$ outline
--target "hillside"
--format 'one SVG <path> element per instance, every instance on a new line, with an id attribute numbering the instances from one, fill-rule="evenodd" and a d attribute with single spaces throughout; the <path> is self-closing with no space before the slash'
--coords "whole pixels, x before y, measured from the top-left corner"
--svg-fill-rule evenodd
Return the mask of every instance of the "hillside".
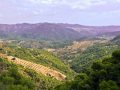
<path id="1" fill-rule="evenodd" d="M 71 68 L 75 70 L 77 72 L 81 72 L 90 67 L 94 61 L 98 60 L 111 55 L 114 50 L 118 50 L 120 47 L 120 46 L 115 44 L 111 42 L 107 43 L 99 44 L 92 45 L 94 46 L 89 47 L 83 52 L 79 53 L 79 55 L 75 58 L 74 58 L 70 64 L 71 64 Z"/>
<path id="2" fill-rule="evenodd" d="M 10 62 L 12 62 L 16 64 L 21 65 L 25 68 L 31 69 L 37 72 L 38 73 L 40 73 L 46 76 L 49 76 L 61 81 L 66 79 L 66 76 L 63 74 L 59 72 L 48 67 L 46 67 L 42 65 L 31 62 L 24 60 L 22 60 L 22 59 L 11 56 L 7 56 L 6 54 L 0 54 L 0 57 L 5 58 Z"/>
<path id="3" fill-rule="evenodd" d="M 26 77 L 23 76 L 18 70 L 19 70 L 17 66 L 8 62 L 4 59 L 1 59 L 0 57 L 0 90 L 21 90 L 19 89 L 24 90 L 31 90 L 35 89 L 35 85 L 30 78 Z"/>
<path id="4" fill-rule="evenodd" d="M 53 89 L 53 88 L 61 83 L 63 83 L 53 78 L 45 76 L 44 75 L 39 73 L 39 74 L 33 70 L 32 69 L 24 68 L 22 66 L 11 63 L 6 60 L 7 59 L 0 58 L 0 90 L 44 90 Z"/>
<path id="5" fill-rule="evenodd" d="M 66 61 L 70 62 L 77 56 L 82 52 L 86 50 L 87 48 L 92 46 L 96 44 L 97 43 L 101 44 L 102 43 L 107 43 L 108 41 L 109 40 L 104 40 L 90 39 L 92 40 L 86 39 L 87 40 L 74 41 L 70 44 L 68 45 L 63 48 L 56 48 L 58 49 L 50 48 L 45 49 L 48 50 L 50 52 L 54 53 L 55 54 L 64 60 L 68 60 Z"/>
<path id="6" fill-rule="evenodd" d="M 54 88 L 55 86 L 61 84 L 59 83 L 63 83 L 61 81 L 65 80 L 69 80 L 73 78 L 75 74 L 75 72 L 70 69 L 69 66 L 69 65 L 64 64 L 61 60 L 52 54 L 44 50 L 36 49 L 30 49 L 18 47 L 12 47 L 2 46 L 2 48 L 0 50 L 1 53 L 0 56 L 1 57 L 3 61 L 8 62 L 8 63 L 16 65 L 18 73 L 20 73 L 20 75 L 24 76 L 30 80 L 34 84 L 35 88 L 40 88 L 38 89 L 33 89 L 31 88 L 27 90 L 45 90 L 46 90 Z M 13 88 L 19 88 L 21 87 L 13 86 Z M 13 63 L 10 63 L 11 61 Z M 13 67 L 12 65 L 11 69 Z M 6 70 L 8 70 L 7 67 Z M 8 85 L 11 86 L 11 85 L 12 84 Z M 14 57 L 14 61 L 13 59 Z M 16 83 L 15 85 L 17 85 Z M 5 90 L 7 90 L 6 88 Z M 23 88 L 22 90 L 24 90 Z M 26 90 L 28 89 L 24 89 Z M 14 79 L 14 76 L 13 77 Z"/>
<path id="7" fill-rule="evenodd" d="M 6 47 L 6 46 L 2 48 L 1 53 L 5 53 L 6 54 L 9 56 L 17 57 L 18 58 L 33 62 L 37 64 L 40 64 L 45 66 L 48 67 L 52 68 L 59 71 L 67 76 L 68 80 L 73 74 L 74 76 L 74 72 L 69 68 L 69 65 L 63 64 L 65 63 L 61 61 L 63 60 L 61 60 L 56 56 L 44 50 L 38 49 L 30 49 L 18 47 Z"/>
<path id="8" fill-rule="evenodd" d="M 114 50 L 116 50 L 120 48 L 118 39 L 116 39 L 118 41 L 115 41 L 115 39 L 112 40 L 108 40 L 100 39 L 101 40 L 97 39 L 99 40 L 95 39 L 90 39 L 92 40 L 83 40 L 74 42 L 72 45 L 67 46 L 63 48 L 57 49 L 48 49 L 49 52 L 52 52 L 58 56 L 67 63 L 69 63 L 71 68 L 77 72 L 78 72 L 78 73 L 83 71 L 91 66 L 93 62 L 97 60 L 97 59 L 101 59 L 107 56 L 110 56 Z"/>
<path id="9" fill-rule="evenodd" d="M 102 59 L 97 61 L 92 64 L 91 69 L 88 70 L 83 73 L 81 73 L 77 76 L 76 76 L 74 80 L 68 81 L 61 85 L 56 87 L 56 90 L 119 90 L 120 88 L 120 64 L 119 66 L 120 62 L 120 50 L 118 50 L 112 53 L 112 58 L 111 56 L 107 58 Z"/>

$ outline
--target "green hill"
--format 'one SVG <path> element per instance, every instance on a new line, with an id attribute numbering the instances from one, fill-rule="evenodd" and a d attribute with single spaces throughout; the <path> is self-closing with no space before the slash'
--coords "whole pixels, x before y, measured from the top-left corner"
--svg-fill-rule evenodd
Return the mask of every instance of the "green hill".
<path id="1" fill-rule="evenodd" d="M 96 59 L 103 59 L 103 58 L 111 55 L 113 51 L 120 49 L 120 35 L 116 36 L 115 38 L 108 42 L 102 44 L 98 43 L 99 44 L 94 44 L 94 45 L 87 48 L 84 52 L 80 52 L 77 57 L 75 57 L 72 61 L 71 63 L 70 61 L 71 68 L 77 72 L 81 72 L 85 70 L 87 68 L 91 66 L 94 61 L 96 61 Z"/>

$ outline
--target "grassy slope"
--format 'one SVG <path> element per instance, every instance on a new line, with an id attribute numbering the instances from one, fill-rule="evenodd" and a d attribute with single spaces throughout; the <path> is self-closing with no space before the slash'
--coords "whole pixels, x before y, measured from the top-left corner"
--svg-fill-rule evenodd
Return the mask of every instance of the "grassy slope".
<path id="1" fill-rule="evenodd" d="M 41 74 L 38 74 L 32 70 L 23 68 L 23 67 L 16 65 L 12 63 L 9 63 L 7 60 L 3 59 L 0 58 L 0 90 L 46 90 L 51 89 L 58 85 L 62 83 L 63 82 L 58 81 L 55 79 L 48 77 L 45 76 Z"/>
<path id="2" fill-rule="evenodd" d="M 21 48 L 15 47 L 9 48 L 11 47 L 5 47 L 3 50 L 3 52 L 7 51 L 8 55 L 10 55 L 23 59 L 31 61 L 36 63 L 41 64 L 45 66 L 50 67 L 59 71 L 66 75 L 67 75 L 68 79 L 70 79 L 75 73 L 70 69 L 68 65 L 66 65 L 58 58 L 52 54 L 46 51 L 38 49 L 31 49 Z"/>

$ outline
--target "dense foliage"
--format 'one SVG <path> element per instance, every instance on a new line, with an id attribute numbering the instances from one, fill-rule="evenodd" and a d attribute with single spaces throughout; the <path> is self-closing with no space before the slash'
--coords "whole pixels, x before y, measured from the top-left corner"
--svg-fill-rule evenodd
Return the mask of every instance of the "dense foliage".
<path id="1" fill-rule="evenodd" d="M 16 65 L 12 64 L 11 64 L 0 58 L 0 90 L 34 90 L 35 88 L 35 84 L 31 81 L 33 80 L 28 79 L 30 78 L 24 77 L 19 71 L 18 73 L 18 69 Z"/>
<path id="2" fill-rule="evenodd" d="M 106 58 L 102 59 L 104 60 L 99 60 L 93 63 L 90 70 L 85 71 L 84 73 L 80 73 L 79 75 L 75 77 L 75 79 L 71 81 L 67 81 L 67 82 L 61 85 L 56 87 L 56 90 L 120 90 L 120 50 L 113 52 L 112 57 Z"/>
<path id="3" fill-rule="evenodd" d="M 108 44 L 96 44 L 88 48 L 83 52 L 81 52 L 75 59 L 74 57 L 74 61 L 73 59 L 71 63 L 70 62 L 72 69 L 73 69 L 77 72 L 79 72 L 84 71 L 84 70 L 92 65 L 92 63 L 98 59 L 101 59 L 107 56 L 110 56 L 115 49 L 116 51 L 119 47 L 119 45 L 111 43 L 106 43 Z"/>

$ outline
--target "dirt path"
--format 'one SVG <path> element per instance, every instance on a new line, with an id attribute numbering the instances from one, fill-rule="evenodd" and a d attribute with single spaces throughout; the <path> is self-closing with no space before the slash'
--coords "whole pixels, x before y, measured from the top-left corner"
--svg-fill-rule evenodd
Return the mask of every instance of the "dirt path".
<path id="1" fill-rule="evenodd" d="M 8 56 L 4 54 L 0 54 L 0 57 L 5 58 L 7 58 L 7 60 L 16 64 L 24 66 L 24 68 L 28 68 L 34 70 L 38 73 L 41 73 L 46 76 L 49 76 L 61 81 L 64 80 L 65 80 L 66 76 L 63 74 L 59 72 L 48 67 L 46 67 L 42 65 L 38 64 L 28 61 L 18 58 L 12 56 Z"/>

